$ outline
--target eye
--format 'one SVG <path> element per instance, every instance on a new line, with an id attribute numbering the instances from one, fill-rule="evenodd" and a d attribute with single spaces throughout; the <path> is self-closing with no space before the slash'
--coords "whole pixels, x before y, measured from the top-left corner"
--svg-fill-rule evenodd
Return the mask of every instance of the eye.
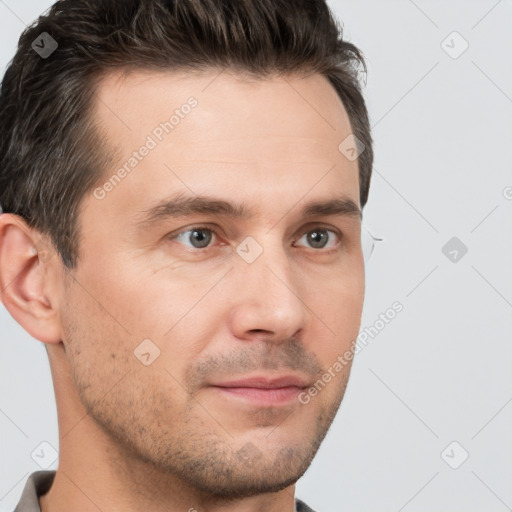
<path id="1" fill-rule="evenodd" d="M 216 235 L 215 231 L 207 227 L 197 226 L 182 232 L 172 237 L 171 236 L 171 240 L 178 240 L 181 244 L 185 241 L 190 243 L 189 247 L 196 249 L 202 249 L 209 246 L 212 239 L 212 234 Z"/>
<path id="2" fill-rule="evenodd" d="M 196 226 L 168 238 L 175 240 L 193 249 L 204 249 L 210 246 L 213 238 L 217 236 L 216 231 L 208 227 L 202 226 Z M 329 229 L 318 227 L 305 233 L 299 240 L 300 241 L 305 237 L 307 241 L 313 249 L 324 249 L 333 238 L 329 233 L 333 233 L 340 240 L 341 234 Z M 334 238 L 334 242 L 328 249 L 336 248 L 336 242 Z"/>
<path id="3" fill-rule="evenodd" d="M 338 239 L 342 236 L 335 231 L 324 228 L 318 227 L 314 229 L 309 231 L 302 236 L 299 240 L 303 239 L 305 236 L 308 243 L 315 249 L 324 249 L 328 243 L 332 238 L 328 233 L 334 233 Z M 327 248 L 331 249 L 335 247 L 337 243 L 335 243 Z"/>

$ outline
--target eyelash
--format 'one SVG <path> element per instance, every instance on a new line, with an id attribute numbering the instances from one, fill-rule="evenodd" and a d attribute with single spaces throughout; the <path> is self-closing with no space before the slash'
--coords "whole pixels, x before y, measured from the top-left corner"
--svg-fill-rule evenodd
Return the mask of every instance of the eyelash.
<path id="1" fill-rule="evenodd" d="M 193 226 L 176 234 L 168 235 L 167 238 L 171 240 L 174 240 L 180 236 L 193 231 L 209 231 L 219 238 L 219 236 L 216 230 L 208 226 L 203 226 L 199 225 L 197 226 Z M 320 226 L 317 226 L 304 232 L 302 236 L 316 230 L 320 231 L 324 231 L 334 233 L 341 241 L 342 233 L 335 230 Z M 339 250 L 339 245 L 341 244 L 336 244 L 336 246 L 330 249 L 325 250 L 321 249 L 309 248 L 313 251 L 318 252 L 325 254 L 330 254 Z M 204 252 L 213 247 L 210 245 L 203 248 L 189 248 L 190 252 Z"/>

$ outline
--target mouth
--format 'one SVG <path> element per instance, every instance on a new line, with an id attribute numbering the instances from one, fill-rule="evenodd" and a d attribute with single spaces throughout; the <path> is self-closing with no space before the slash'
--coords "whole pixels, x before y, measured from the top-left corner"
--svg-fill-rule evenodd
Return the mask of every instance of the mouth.
<path id="1" fill-rule="evenodd" d="M 294 401 L 298 403 L 297 396 L 308 387 L 308 382 L 303 377 L 288 375 L 275 378 L 263 376 L 256 376 L 248 378 L 211 384 L 210 387 L 226 399 L 240 402 L 244 402 L 254 406 L 273 407 L 286 405 Z"/>

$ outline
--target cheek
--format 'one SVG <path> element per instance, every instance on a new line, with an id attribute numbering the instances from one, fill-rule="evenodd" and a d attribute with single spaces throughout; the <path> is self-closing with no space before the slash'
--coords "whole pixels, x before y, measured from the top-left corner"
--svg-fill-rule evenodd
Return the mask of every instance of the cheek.
<path id="1" fill-rule="evenodd" d="M 171 424 L 172 413 L 176 415 L 182 411 L 188 398 L 186 391 L 182 384 L 183 367 L 190 355 L 160 341 L 157 349 L 146 344 L 143 351 L 138 349 L 142 341 L 140 337 L 126 331 L 94 301 L 86 300 L 80 288 L 75 288 L 69 296 L 66 307 L 62 314 L 63 335 L 69 367 L 78 396 L 85 407 L 96 418 L 106 424 L 113 422 L 124 423 L 129 431 L 130 423 L 119 410 L 133 411 L 132 422 L 136 420 L 138 424 L 156 423 L 158 414 L 165 410 L 169 416 L 165 416 L 166 423 Z M 142 353 L 149 353 L 151 362 L 147 365 L 142 362 L 146 359 Z M 158 350 L 159 354 L 156 358 L 154 350 Z"/>
<path id="2" fill-rule="evenodd" d="M 110 333 L 114 329 L 114 340 L 129 336 L 133 342 L 148 338 L 156 342 L 177 323 L 190 307 L 193 292 L 169 277 L 165 270 L 160 273 L 156 273 L 146 265 L 144 268 L 128 265 L 119 258 L 99 259 L 95 267 L 82 272 L 77 279 L 82 289 L 76 293 L 75 302 L 84 314 L 88 314 L 91 321 L 102 325 L 104 329 Z M 128 259 L 129 255 L 123 257 Z"/>
<path id="3" fill-rule="evenodd" d="M 332 269 L 324 275 L 308 276 L 304 284 L 304 289 L 308 291 L 304 296 L 305 303 L 311 308 L 317 319 L 324 319 L 325 323 L 338 335 L 343 335 L 357 327 L 360 321 L 364 299 L 365 283 L 364 268 L 360 265 L 345 266 L 336 271 Z"/>
<path id="4" fill-rule="evenodd" d="M 144 339 L 134 327 L 134 318 L 126 314 L 125 307 L 132 304 L 134 296 L 130 296 L 122 286 L 116 287 L 103 267 L 97 274 L 81 272 L 67 289 L 64 298 L 61 314 L 63 341 L 70 369 L 79 393 L 89 401 L 104 395 L 131 372 L 144 367 L 133 351 Z"/>
<path id="5" fill-rule="evenodd" d="M 82 286 L 75 286 L 70 294 L 66 298 L 66 305 L 62 312 L 63 340 L 68 359 L 75 372 L 81 372 L 85 378 L 102 380 L 109 375 L 115 378 L 120 376 L 129 366 L 130 345 L 133 339 L 126 327 L 120 322 L 100 303 L 91 297 L 90 292 L 85 292 Z"/>
<path id="6" fill-rule="evenodd" d="M 308 289 L 316 291 L 309 294 L 304 302 L 311 309 L 311 320 L 314 326 L 310 338 L 312 344 L 311 349 L 317 354 L 326 369 L 334 364 L 338 357 L 343 355 L 346 351 L 351 350 L 359 333 L 364 299 L 364 273 L 357 269 L 349 274 L 342 272 L 334 276 L 322 287 L 320 280 L 316 280 L 316 289 L 309 285 Z"/>

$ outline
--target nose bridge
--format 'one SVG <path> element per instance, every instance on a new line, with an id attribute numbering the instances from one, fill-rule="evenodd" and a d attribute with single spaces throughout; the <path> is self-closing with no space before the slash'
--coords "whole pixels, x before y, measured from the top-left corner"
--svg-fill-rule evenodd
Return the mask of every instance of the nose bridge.
<path id="1" fill-rule="evenodd" d="M 241 331 L 260 330 L 271 331 L 278 339 L 290 337 L 303 327 L 305 320 L 306 308 L 300 296 L 300 276 L 294 267 L 286 250 L 275 231 L 258 237 L 259 241 L 249 239 L 244 247 L 244 241 L 237 249 L 241 259 L 236 266 L 236 273 L 240 284 L 238 288 L 240 292 L 235 313 L 235 327 Z M 259 255 L 251 262 L 245 257 L 253 251 L 258 251 Z"/>
<path id="2" fill-rule="evenodd" d="M 254 284 L 269 291 L 274 288 L 285 288 L 291 294 L 290 288 L 294 289 L 297 284 L 293 273 L 293 269 L 287 249 L 283 244 L 281 238 L 277 235 L 278 229 L 261 233 L 257 235 L 258 239 L 250 237 L 249 244 L 250 250 L 256 258 L 251 263 L 246 260 L 242 268 L 247 279 L 254 278 Z"/>

